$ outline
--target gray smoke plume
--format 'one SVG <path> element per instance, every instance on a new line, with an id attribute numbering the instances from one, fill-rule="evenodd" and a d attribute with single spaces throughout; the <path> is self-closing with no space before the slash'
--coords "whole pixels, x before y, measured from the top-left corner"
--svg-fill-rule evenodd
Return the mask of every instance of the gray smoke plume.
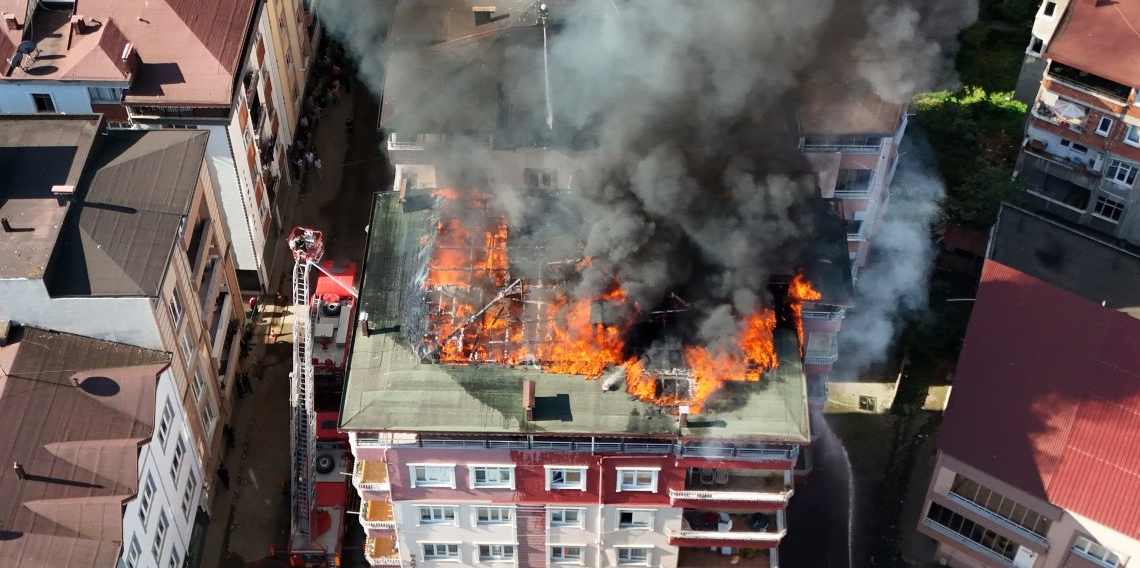
<path id="1" fill-rule="evenodd" d="M 819 191 L 813 170 L 798 150 L 797 104 L 810 94 L 870 91 L 895 104 L 945 79 L 956 33 L 976 17 L 975 0 L 789 0 L 692 2 L 677 0 L 548 0 L 551 20 L 545 60 L 543 33 L 534 23 L 538 2 L 497 2 L 507 18 L 493 34 L 509 47 L 489 48 L 489 31 L 476 31 L 426 55 L 406 76 L 391 76 L 385 102 L 399 109 L 398 122 L 412 132 L 484 130 L 497 119 L 485 111 L 487 101 L 510 99 L 509 112 L 498 111 L 499 129 L 506 115 L 521 155 L 525 147 L 575 148 L 556 185 L 567 190 L 554 199 L 537 197 L 509 172 L 491 172 L 496 198 L 515 226 L 528 228 L 512 238 L 552 260 L 584 255 L 591 259 L 573 293 L 594 298 L 620 282 L 632 305 L 643 312 L 661 304 L 670 293 L 681 295 L 694 313 L 692 332 L 713 345 L 733 336 L 740 316 L 767 302 L 770 275 L 791 273 L 815 231 L 813 205 Z M 415 45 L 423 30 L 396 30 L 401 39 L 388 53 L 379 40 L 389 12 L 371 0 L 340 0 L 318 4 L 320 18 L 358 60 L 363 78 L 377 94 L 384 90 L 378 79 L 388 57 Z M 424 14 L 467 4 L 440 0 L 422 0 Z M 912 255 L 918 251 L 893 246 L 890 232 L 875 241 L 891 254 Z M 861 306 L 862 312 L 891 318 L 894 312 Z M 922 289 L 925 283 L 917 280 L 898 296 Z M 860 290 L 873 285 L 873 273 L 860 280 Z M 864 301 L 877 302 L 884 297 L 863 293 Z M 470 163 L 493 163 L 475 156 Z M 471 52 L 482 54 L 472 65 Z"/>
<path id="2" fill-rule="evenodd" d="M 927 143 L 916 134 L 904 138 L 898 171 L 892 187 L 891 201 L 879 230 L 872 240 L 872 261 L 863 268 L 855 287 L 856 307 L 849 315 L 840 334 L 840 348 L 843 355 L 840 363 L 842 376 L 855 376 L 869 365 L 881 360 L 895 337 L 895 325 L 901 315 L 925 308 L 927 299 L 926 286 L 932 264 L 933 249 L 929 234 L 931 223 L 939 213 L 939 204 L 945 194 L 942 180 L 934 173 L 931 151 Z"/>

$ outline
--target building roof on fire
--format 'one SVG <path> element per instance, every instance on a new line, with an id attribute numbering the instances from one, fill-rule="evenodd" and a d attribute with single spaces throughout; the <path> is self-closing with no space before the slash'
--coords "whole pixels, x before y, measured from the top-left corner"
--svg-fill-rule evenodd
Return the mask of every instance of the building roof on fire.
<path id="1" fill-rule="evenodd" d="M 121 551 L 124 504 L 138 493 L 138 446 L 148 440 L 154 427 L 156 378 L 169 363 L 169 354 L 136 347 L 25 326 L 12 326 L 7 338 L 0 338 L 0 413 L 7 425 L 0 430 L 0 461 L 6 468 L 0 479 L 0 556 L 6 565 L 24 568 L 107 568 L 115 565 Z M 11 465 L 19 462 L 26 476 L 20 480 Z"/>
<path id="2" fill-rule="evenodd" d="M 1096 237 L 1022 209 L 1005 204 L 1001 208 L 993 231 L 988 258 L 1020 271 L 1089 300 L 1140 319 L 1140 255 L 1103 241 Z"/>
<path id="3" fill-rule="evenodd" d="M 468 365 L 422 363 L 402 332 L 405 297 L 419 298 L 415 292 L 408 294 L 423 247 L 419 245 L 433 217 L 429 208 L 409 197 L 403 204 L 396 193 L 381 193 L 375 198 L 368 248 L 364 265 L 360 305 L 371 333 L 356 333 L 341 408 L 341 427 L 350 430 L 440 433 L 451 432 L 498 434 L 597 434 L 647 436 L 677 435 L 759 441 L 806 443 L 810 441 L 806 389 L 794 332 L 777 329 L 776 344 L 782 364 L 759 382 L 730 384 L 708 400 L 703 413 L 690 417 L 687 430 L 679 431 L 677 419 L 651 404 L 636 400 L 619 388 L 606 393 L 597 382 L 580 376 L 548 373 L 534 366 Z M 536 402 L 532 421 L 525 418 L 522 382 L 535 380 Z"/>
<path id="4" fill-rule="evenodd" d="M 955 379 L 954 389 L 938 439 L 942 451 L 1011 485 L 1134 538 L 1140 538 L 1140 508 L 1120 496 L 1140 494 L 1140 352 L 1140 321 L 998 262 L 987 259 Z"/>

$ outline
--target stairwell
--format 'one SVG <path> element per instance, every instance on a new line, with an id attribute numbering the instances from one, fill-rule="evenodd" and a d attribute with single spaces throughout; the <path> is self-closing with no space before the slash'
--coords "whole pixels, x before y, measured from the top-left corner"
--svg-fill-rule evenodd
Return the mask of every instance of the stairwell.
<path id="1" fill-rule="evenodd" d="M 518 547 L 518 568 L 543 568 L 547 566 L 546 532 L 546 511 L 543 505 L 518 504 L 516 508 L 516 527 Z"/>

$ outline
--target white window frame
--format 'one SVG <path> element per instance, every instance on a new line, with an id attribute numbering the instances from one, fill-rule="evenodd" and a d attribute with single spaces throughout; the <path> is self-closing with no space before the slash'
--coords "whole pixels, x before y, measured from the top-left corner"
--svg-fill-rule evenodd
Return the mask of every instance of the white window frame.
<path id="1" fill-rule="evenodd" d="M 588 468 L 583 466 L 544 466 L 545 470 L 545 490 L 576 490 L 586 491 L 588 482 Z M 581 474 L 581 481 L 577 484 L 570 484 L 564 481 L 560 483 L 553 482 L 554 475 L 558 472 L 562 472 L 562 476 L 565 481 L 566 473 L 572 471 L 579 471 Z"/>
<path id="2" fill-rule="evenodd" d="M 177 544 L 173 544 L 171 554 L 168 564 L 168 568 L 182 568 L 182 561 L 181 556 L 177 548 Z"/>
<path id="3" fill-rule="evenodd" d="M 1127 207 L 1126 203 L 1115 198 L 1102 195 L 1098 195 L 1095 200 L 1092 214 L 1096 217 L 1114 223 L 1119 223 Z M 1119 214 L 1117 219 L 1103 213 L 1104 209 L 1119 210 Z"/>
<path id="4" fill-rule="evenodd" d="M 648 468 L 638 467 L 622 468 L 617 468 L 616 490 L 619 492 L 626 492 L 635 491 L 656 493 L 658 486 L 658 480 L 660 468 Z M 648 485 L 643 485 L 637 484 L 638 478 L 644 475 L 648 475 L 650 480 Z M 626 475 L 633 475 L 633 480 L 629 483 L 626 482 Z"/>
<path id="5" fill-rule="evenodd" d="M 172 292 L 169 304 L 169 308 L 175 330 L 177 330 L 184 318 L 185 312 L 185 307 L 179 292 L 176 287 Z"/>
<path id="6" fill-rule="evenodd" d="M 1105 174 L 1104 178 L 1110 182 L 1124 187 L 1131 188 L 1134 183 L 1137 176 L 1140 172 L 1140 166 L 1134 163 L 1116 159 L 1111 157 L 1105 167 Z M 1132 179 L 1132 183 L 1127 182 L 1130 176 Z M 1115 170 L 1115 173 L 1110 174 L 1110 170 Z M 1124 179 L 1119 178 L 1122 172 Z"/>
<path id="7" fill-rule="evenodd" d="M 618 529 L 636 529 L 641 528 L 652 529 L 655 521 L 655 510 L 651 509 L 618 509 Z M 622 523 L 621 516 L 627 513 L 631 514 L 631 523 Z M 641 523 L 636 520 L 639 515 L 645 515 L 649 518 Z"/>
<path id="8" fill-rule="evenodd" d="M 1098 122 L 1094 132 L 1103 137 L 1108 137 L 1115 122 L 1110 118 L 1103 116 L 1098 119 Z M 1107 126 L 1103 125 L 1107 122 Z"/>
<path id="9" fill-rule="evenodd" d="M 161 448 L 165 453 L 166 444 L 173 419 L 175 413 L 173 404 L 168 397 L 164 404 L 163 411 L 157 432 L 157 437 Z"/>
<path id="10" fill-rule="evenodd" d="M 200 401 L 205 391 L 205 387 L 206 381 L 203 375 L 200 365 L 193 365 L 194 368 L 191 377 L 191 387 L 195 402 Z"/>
<path id="11" fill-rule="evenodd" d="M 212 397 L 205 395 L 202 408 L 207 437 L 212 437 L 218 416 Z"/>
<path id="12" fill-rule="evenodd" d="M 493 525 L 507 525 L 515 523 L 515 508 L 510 506 L 475 506 L 474 511 L 473 524 L 478 526 Z M 486 520 L 480 520 L 480 512 L 485 513 Z"/>
<path id="13" fill-rule="evenodd" d="M 456 543 L 420 542 L 422 557 L 424 561 L 442 561 L 459 562 L 459 550 L 460 544 Z M 436 547 L 454 547 L 455 554 L 451 554 L 451 549 L 445 548 L 445 554 L 441 555 L 438 554 L 439 548 Z M 427 547 L 431 547 L 432 552 L 430 555 Z"/>
<path id="14" fill-rule="evenodd" d="M 421 505 L 417 507 L 418 511 L 419 525 L 454 525 L 458 526 L 458 507 L 453 505 Z M 450 518 L 448 518 L 447 512 L 450 512 Z"/>
<path id="15" fill-rule="evenodd" d="M 1080 556 L 1107 568 L 1115 568 L 1121 565 L 1123 560 L 1121 556 L 1087 536 L 1080 535 L 1076 537 L 1071 549 Z M 1102 550 L 1100 554 L 1096 553 L 1094 546 Z M 1116 558 L 1115 563 L 1111 562 L 1110 558 Z"/>
<path id="16" fill-rule="evenodd" d="M 141 547 L 137 535 L 132 536 L 131 542 L 125 555 L 125 563 L 128 568 L 134 568 L 138 565 L 138 560 L 141 555 Z"/>
<path id="17" fill-rule="evenodd" d="M 184 437 L 180 435 L 177 440 L 171 462 L 170 472 L 173 482 L 177 484 L 180 474 L 183 463 L 184 464 L 186 449 L 186 442 Z"/>
<path id="18" fill-rule="evenodd" d="M 581 565 L 585 556 L 585 546 L 576 544 L 559 544 L 555 545 L 548 545 L 548 552 L 547 554 L 550 564 L 568 564 Z M 577 549 L 578 553 L 577 558 L 569 558 L 564 555 L 569 549 Z M 555 551 L 561 551 L 561 554 L 556 558 Z"/>
<path id="19" fill-rule="evenodd" d="M 616 554 L 616 564 L 624 566 L 649 566 L 652 558 L 652 553 L 653 547 L 643 546 L 620 546 L 615 548 Z M 646 554 L 644 560 L 632 558 L 632 551 L 642 551 Z M 627 556 L 624 560 L 622 556 L 625 552 Z"/>
<path id="20" fill-rule="evenodd" d="M 518 548 L 517 544 L 510 543 L 506 544 L 488 543 L 476 544 L 476 560 L 481 563 L 512 563 L 516 562 L 518 555 Z M 486 546 L 488 554 L 484 555 L 483 550 Z M 510 554 L 505 554 L 508 549 Z"/>
<path id="21" fill-rule="evenodd" d="M 166 534 L 169 529 L 170 523 L 169 517 L 165 509 L 160 510 L 159 519 L 157 524 L 152 546 L 152 555 L 157 561 L 161 556 Z"/>
<path id="22" fill-rule="evenodd" d="M 1140 148 L 1140 127 L 1133 125 L 1128 125 L 1128 126 L 1123 139 L 1124 143 L 1134 147 Z"/>
<path id="23" fill-rule="evenodd" d="M 187 366 L 188 367 L 193 367 L 195 362 L 196 347 L 194 342 L 186 333 L 182 333 L 179 338 L 180 340 L 181 351 Z"/>
<path id="24" fill-rule="evenodd" d="M 90 102 L 94 104 L 116 104 L 121 101 L 122 89 L 113 87 L 87 87 L 87 91 L 89 96 Z"/>
<path id="25" fill-rule="evenodd" d="M 515 467 L 513 464 L 503 465 L 492 465 L 480 464 L 480 465 L 468 465 L 469 485 L 470 488 L 502 488 L 515 489 Z M 477 479 L 477 473 L 483 470 L 485 479 L 489 478 L 486 474 L 498 471 L 499 475 L 498 481 L 487 481 L 479 482 Z M 506 471 L 507 475 L 507 479 L 503 480 L 501 476 L 501 471 Z"/>
<path id="26" fill-rule="evenodd" d="M 149 513 L 153 502 L 153 498 L 157 488 L 152 474 L 148 472 L 142 490 L 139 494 L 139 519 L 144 529 L 146 528 L 149 517 Z"/>
<path id="27" fill-rule="evenodd" d="M 586 513 L 586 509 L 581 507 L 557 507 L 548 509 L 547 519 L 548 527 L 576 527 L 580 528 L 584 527 L 584 520 Z M 577 519 L 573 522 L 565 520 L 567 511 L 574 511 Z M 556 515 L 562 517 L 562 520 L 555 520 Z"/>
<path id="28" fill-rule="evenodd" d="M 184 492 L 181 505 L 183 511 L 188 521 L 191 517 L 192 512 L 195 508 L 191 506 L 193 501 L 193 496 L 197 489 L 198 481 L 197 477 L 193 470 L 191 470 L 188 475 L 187 483 Z"/>
<path id="29" fill-rule="evenodd" d="M 416 464 L 408 464 L 411 486 L 412 488 L 429 487 L 445 487 L 454 489 L 456 487 L 455 480 L 455 464 L 421 463 Z M 427 476 L 429 469 L 446 470 L 449 476 L 449 480 L 439 479 L 432 479 Z M 424 478 L 422 481 L 418 479 L 417 472 L 417 468 L 424 468 Z"/>
<path id="30" fill-rule="evenodd" d="M 55 102 L 52 93 L 29 93 L 29 99 L 31 100 L 35 113 L 59 113 L 58 105 Z M 50 109 L 42 111 L 37 103 L 37 97 L 45 97 L 50 108 Z"/>

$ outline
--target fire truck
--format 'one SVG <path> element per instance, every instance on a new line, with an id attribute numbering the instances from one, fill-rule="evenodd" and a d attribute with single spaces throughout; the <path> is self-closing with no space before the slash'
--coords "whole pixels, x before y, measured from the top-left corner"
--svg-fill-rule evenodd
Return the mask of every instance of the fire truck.
<path id="1" fill-rule="evenodd" d="M 353 331 L 357 292 L 355 286 L 357 263 L 325 261 L 322 232 L 297 226 L 289 235 L 288 242 L 295 261 L 292 277 L 293 339 L 293 364 L 290 383 L 291 425 L 291 479 L 290 483 L 291 525 L 288 554 L 290 566 L 324 568 L 339 566 L 341 548 L 349 499 L 352 462 L 347 436 L 337 431 L 339 402 L 347 357 Z M 314 285 L 310 287 L 311 273 L 314 267 L 318 273 Z"/>

